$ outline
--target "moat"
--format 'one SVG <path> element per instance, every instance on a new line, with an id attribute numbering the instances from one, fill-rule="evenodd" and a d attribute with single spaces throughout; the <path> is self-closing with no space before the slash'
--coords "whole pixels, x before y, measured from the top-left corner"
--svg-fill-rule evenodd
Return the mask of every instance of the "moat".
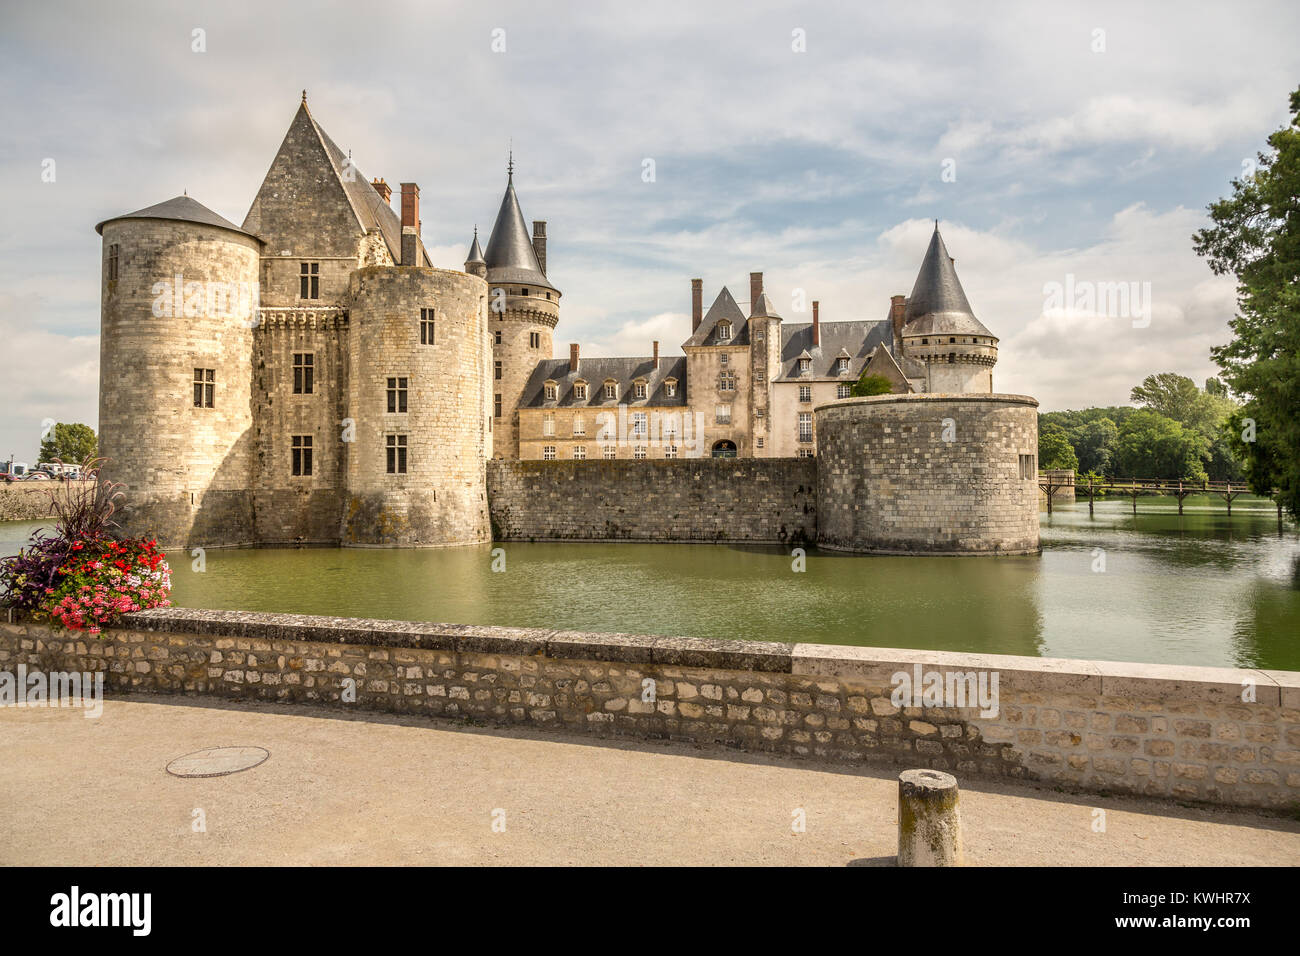
<path id="1" fill-rule="evenodd" d="M 247 549 L 206 551 L 204 573 L 192 571 L 193 557 L 172 552 L 175 603 L 184 606 L 587 630 L 867 645 L 1058 657 L 1300 670 L 1300 534 L 1290 527 L 1280 534 L 1271 503 L 1239 498 L 1230 519 L 1219 501 L 1188 499 L 1182 518 L 1170 503 L 1143 499 L 1135 519 L 1126 501 L 1100 502 L 1092 519 L 1084 502 L 1042 517 L 1042 556 L 945 558 L 851 556 L 809 549 L 805 573 L 793 572 L 791 555 L 783 549 L 736 546 L 592 543 L 504 543 L 505 572 L 492 572 L 492 546 L 421 550 L 335 549 Z M 0 554 L 12 553 L 39 522 L 0 524 Z"/>

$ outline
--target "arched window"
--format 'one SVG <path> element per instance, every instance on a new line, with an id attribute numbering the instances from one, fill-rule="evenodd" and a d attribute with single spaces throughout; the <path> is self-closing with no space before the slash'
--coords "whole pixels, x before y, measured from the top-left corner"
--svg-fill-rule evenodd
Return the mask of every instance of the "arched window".
<path id="1" fill-rule="evenodd" d="M 727 440 L 720 440 L 713 445 L 711 454 L 713 458 L 733 458 L 737 457 L 737 448 L 734 442 Z"/>

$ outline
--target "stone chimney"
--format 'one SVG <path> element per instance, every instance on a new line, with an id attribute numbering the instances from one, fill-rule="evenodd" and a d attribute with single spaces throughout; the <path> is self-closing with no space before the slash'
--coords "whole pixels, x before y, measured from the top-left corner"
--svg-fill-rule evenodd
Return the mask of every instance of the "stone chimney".
<path id="1" fill-rule="evenodd" d="M 901 342 L 902 329 L 905 323 L 906 305 L 906 295 L 895 295 L 891 297 L 890 319 L 893 335 L 896 342 Z"/>
<path id="2" fill-rule="evenodd" d="M 542 274 L 547 275 L 547 260 L 546 253 L 547 249 L 546 226 L 546 221 L 534 221 L 532 243 Z"/>
<path id="3" fill-rule="evenodd" d="M 570 353 L 569 368 L 571 372 L 577 372 L 579 367 L 579 343 L 570 343 Z"/>
<path id="4" fill-rule="evenodd" d="M 660 367 L 659 352 L 659 341 L 653 341 L 653 366 L 656 370 Z"/>
<path id="5" fill-rule="evenodd" d="M 812 302 L 812 313 L 813 317 L 812 324 L 812 343 L 814 347 L 819 347 L 820 343 L 819 303 L 817 300 Z"/>
<path id="6" fill-rule="evenodd" d="M 376 178 L 371 184 L 385 204 L 389 204 L 392 191 L 390 186 L 385 182 L 383 178 Z"/>
<path id="7" fill-rule="evenodd" d="M 692 299 L 692 334 L 696 331 L 701 323 L 703 315 L 702 300 L 702 279 L 691 279 Z"/>
<path id="8" fill-rule="evenodd" d="M 401 195 L 401 226 L 406 227 L 412 227 L 418 236 L 421 230 L 419 211 L 419 186 L 414 183 L 400 183 Z"/>
<path id="9" fill-rule="evenodd" d="M 753 314 L 757 306 L 758 301 L 763 291 L 763 272 L 750 272 L 750 303 L 751 315 Z"/>

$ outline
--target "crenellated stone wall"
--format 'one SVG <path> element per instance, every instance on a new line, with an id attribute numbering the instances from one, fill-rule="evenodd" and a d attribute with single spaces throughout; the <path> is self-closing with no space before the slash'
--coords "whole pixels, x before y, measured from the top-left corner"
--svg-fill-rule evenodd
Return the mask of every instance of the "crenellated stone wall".
<path id="1" fill-rule="evenodd" d="M 24 621 L 0 623 L 0 670 L 103 672 L 109 691 L 175 693 L 260 701 L 313 702 L 329 708 L 409 713 L 594 735 L 689 741 L 705 747 L 781 754 L 843 764 L 868 763 L 941 769 L 967 778 L 1012 779 L 1082 792 L 1136 794 L 1177 800 L 1284 810 L 1300 804 L 1300 673 L 1134 664 L 872 648 L 695 639 L 162 608 L 129 616 L 124 626 L 97 637 Z M 978 705 L 972 697 L 895 699 L 900 673 L 924 687 L 936 675 L 948 685 L 992 689 Z"/>
<path id="2" fill-rule="evenodd" d="M 491 460 L 486 471 L 495 540 L 609 540 L 810 544 L 815 541 L 817 523 L 816 462 L 812 459 L 690 459 L 550 461 Z"/>

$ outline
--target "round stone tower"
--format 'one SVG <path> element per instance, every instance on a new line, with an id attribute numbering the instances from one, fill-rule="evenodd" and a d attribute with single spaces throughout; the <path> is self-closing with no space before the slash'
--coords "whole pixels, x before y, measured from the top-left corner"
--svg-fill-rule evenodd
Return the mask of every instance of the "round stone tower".
<path id="1" fill-rule="evenodd" d="M 560 293 L 546 276 L 546 222 L 535 222 L 531 240 L 513 185 L 513 166 L 511 162 L 507 188 L 484 256 L 488 289 L 489 334 L 492 340 L 493 360 L 491 390 L 493 398 L 494 429 L 491 453 L 493 457 L 519 458 L 519 429 L 518 404 L 528 380 L 539 361 L 553 357 L 553 331 L 558 322 Z"/>
<path id="2" fill-rule="evenodd" d="M 128 533 L 155 536 L 163 547 L 216 547 L 249 543 L 255 539 L 251 499 L 253 410 L 251 401 L 253 330 L 258 312 L 261 241 L 186 195 L 97 224 L 103 250 L 99 427 L 99 451 L 107 460 L 104 477 L 125 484 L 125 497 L 115 518 Z"/>
<path id="3" fill-rule="evenodd" d="M 897 394 L 845 399 L 816 407 L 818 546 L 836 550 L 899 554 L 1030 554 L 1040 551 L 1037 467 L 1037 402 L 1032 397 L 1006 394 L 982 395 Z"/>
<path id="4" fill-rule="evenodd" d="M 941 237 L 936 219 L 934 234 L 911 294 L 906 303 L 904 323 L 901 333 L 904 356 L 920 363 L 925 369 L 924 391 L 932 393 L 992 393 L 992 369 L 997 360 L 997 339 L 974 315 L 955 272 L 955 264 Z"/>
<path id="5" fill-rule="evenodd" d="M 458 272 L 424 267 L 372 266 L 353 272 L 350 285 L 349 405 L 342 435 L 346 450 L 344 505 L 340 537 L 344 546 L 432 547 L 487 542 L 491 536 L 486 491 L 486 460 L 490 444 L 490 350 L 487 327 L 487 288 L 482 278 Z"/>

